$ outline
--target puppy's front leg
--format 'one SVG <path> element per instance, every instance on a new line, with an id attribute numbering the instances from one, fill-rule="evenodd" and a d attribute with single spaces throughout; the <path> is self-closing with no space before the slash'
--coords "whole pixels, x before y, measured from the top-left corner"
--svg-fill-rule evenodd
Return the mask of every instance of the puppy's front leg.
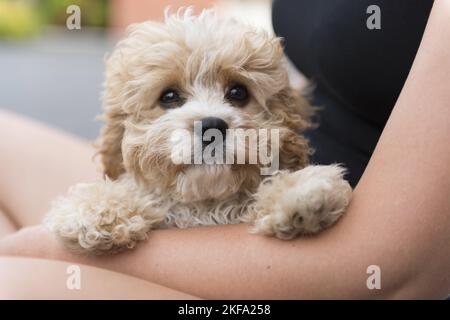
<path id="1" fill-rule="evenodd" d="M 290 239 L 299 234 L 311 234 L 316 233 L 336 222 L 344 212 L 350 201 L 352 190 L 347 181 L 343 179 L 344 169 L 335 164 L 327 166 L 310 166 L 295 172 L 283 172 L 276 176 L 270 178 L 260 186 L 255 196 L 256 200 L 253 209 L 253 231 L 260 234 L 273 235 L 281 239 Z"/>
<path id="2" fill-rule="evenodd" d="M 67 195 L 58 199 L 53 203 L 50 211 L 44 221 L 44 225 L 52 232 L 70 249 L 75 251 L 98 254 L 115 252 L 126 247 L 130 248 L 134 246 L 136 241 L 145 239 L 149 230 L 162 222 L 165 215 L 158 209 L 151 195 L 144 194 L 133 181 L 125 176 L 113 181 L 106 179 L 91 183 L 78 184 L 72 187 Z"/>

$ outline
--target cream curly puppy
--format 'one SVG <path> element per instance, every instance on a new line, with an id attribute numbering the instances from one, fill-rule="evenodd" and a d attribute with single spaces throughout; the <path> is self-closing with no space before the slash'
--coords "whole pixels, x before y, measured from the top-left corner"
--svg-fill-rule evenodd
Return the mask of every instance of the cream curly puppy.
<path id="1" fill-rule="evenodd" d="M 67 195 L 55 201 L 45 220 L 45 225 L 72 250 L 91 253 L 108 253 L 135 246 L 136 242 L 146 238 L 151 229 L 166 227 L 187 227 L 220 224 L 252 223 L 252 232 L 288 240 L 300 234 L 314 234 L 333 224 L 344 212 L 350 200 L 351 188 L 343 178 L 344 170 L 338 166 L 308 166 L 309 146 L 301 131 L 309 127 L 310 107 L 306 100 L 298 95 L 290 88 L 280 39 L 238 21 L 219 17 L 214 10 L 206 10 L 194 17 L 189 8 L 175 14 L 166 14 L 165 23 L 147 22 L 133 25 L 129 28 L 127 37 L 120 41 L 107 61 L 104 101 L 104 119 L 106 123 L 99 141 L 99 152 L 102 158 L 105 178 L 93 183 L 79 184 L 71 188 Z M 278 159 L 278 168 L 273 175 L 263 175 L 261 162 L 225 163 L 176 163 L 173 158 L 174 150 L 183 146 L 172 138 L 176 130 L 190 133 L 191 141 L 201 141 L 202 150 L 208 146 L 204 136 L 205 128 L 218 131 L 227 137 L 219 147 L 229 154 L 229 131 L 236 129 L 257 130 L 264 129 L 277 130 L 278 145 L 274 144 L 274 136 L 261 140 Z M 261 149 L 261 142 L 256 146 L 244 143 L 238 139 L 237 148 L 249 153 Z M 200 136 L 193 130 L 196 121 L 203 125 Z"/>

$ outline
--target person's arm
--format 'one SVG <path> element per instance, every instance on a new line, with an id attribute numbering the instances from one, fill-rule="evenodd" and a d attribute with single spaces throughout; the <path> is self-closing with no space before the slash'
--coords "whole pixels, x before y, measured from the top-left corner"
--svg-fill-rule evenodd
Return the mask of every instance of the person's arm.
<path id="1" fill-rule="evenodd" d="M 9 254 L 46 256 L 51 258 L 73 260 L 104 267 L 134 275 L 162 285 L 200 297 L 209 298 L 361 298 L 375 297 L 396 298 L 444 298 L 450 291 L 450 64 L 450 0 L 437 0 L 434 5 L 424 37 L 411 72 L 369 164 L 357 188 L 347 213 L 337 225 L 317 236 L 287 242 L 248 234 L 245 225 L 212 227 L 181 230 L 160 230 L 152 232 L 147 242 L 139 244 L 135 250 L 111 257 L 95 258 L 74 256 L 61 249 L 50 236 L 37 229 L 21 232 L 0 242 L 0 253 Z M 369 290 L 366 286 L 368 265 L 378 265 L 381 269 L 381 290 Z"/>

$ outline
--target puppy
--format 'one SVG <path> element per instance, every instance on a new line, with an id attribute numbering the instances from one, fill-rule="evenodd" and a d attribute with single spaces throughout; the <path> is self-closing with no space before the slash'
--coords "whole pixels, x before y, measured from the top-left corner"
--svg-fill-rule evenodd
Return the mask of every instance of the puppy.
<path id="1" fill-rule="evenodd" d="M 183 228 L 219 224 L 251 223 L 252 232 L 288 240 L 302 234 L 314 234 L 336 222 L 346 209 L 351 197 L 351 188 L 343 178 L 344 170 L 337 165 L 325 166 L 308 166 L 308 160 L 311 150 L 301 132 L 310 126 L 311 107 L 306 100 L 290 88 L 280 39 L 236 20 L 220 18 L 214 10 L 205 10 L 197 17 L 189 9 L 173 14 L 166 13 L 165 23 L 148 22 L 132 25 L 126 37 L 120 41 L 106 63 L 103 118 L 106 123 L 98 143 L 105 177 L 93 183 L 78 184 L 71 188 L 67 195 L 55 200 L 44 224 L 70 249 L 88 253 L 110 253 L 135 246 L 137 241 L 145 239 L 151 229 L 169 227 Z M 269 164 L 251 156 L 264 149 L 270 153 Z M 212 143 L 214 147 L 207 157 L 195 161 L 197 151 L 203 155 Z M 187 154 L 188 161 L 174 161 L 180 150 Z M 250 141 L 248 132 L 255 133 L 259 140 Z M 209 130 L 219 134 L 208 138 L 204 138 Z M 245 134 L 232 134 L 233 129 Z M 262 135 L 265 130 L 271 134 Z"/>

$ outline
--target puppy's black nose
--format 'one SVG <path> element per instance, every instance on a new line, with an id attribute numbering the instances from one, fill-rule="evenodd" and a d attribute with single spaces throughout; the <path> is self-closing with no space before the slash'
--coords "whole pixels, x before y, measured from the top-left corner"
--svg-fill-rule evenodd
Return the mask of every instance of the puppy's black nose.
<path id="1" fill-rule="evenodd" d="M 206 117 L 201 120 L 202 128 L 202 136 L 203 138 L 205 132 L 209 129 L 216 129 L 220 131 L 222 133 L 223 139 L 225 139 L 226 133 L 227 128 L 228 130 L 228 125 L 223 119 L 215 117 Z"/>

